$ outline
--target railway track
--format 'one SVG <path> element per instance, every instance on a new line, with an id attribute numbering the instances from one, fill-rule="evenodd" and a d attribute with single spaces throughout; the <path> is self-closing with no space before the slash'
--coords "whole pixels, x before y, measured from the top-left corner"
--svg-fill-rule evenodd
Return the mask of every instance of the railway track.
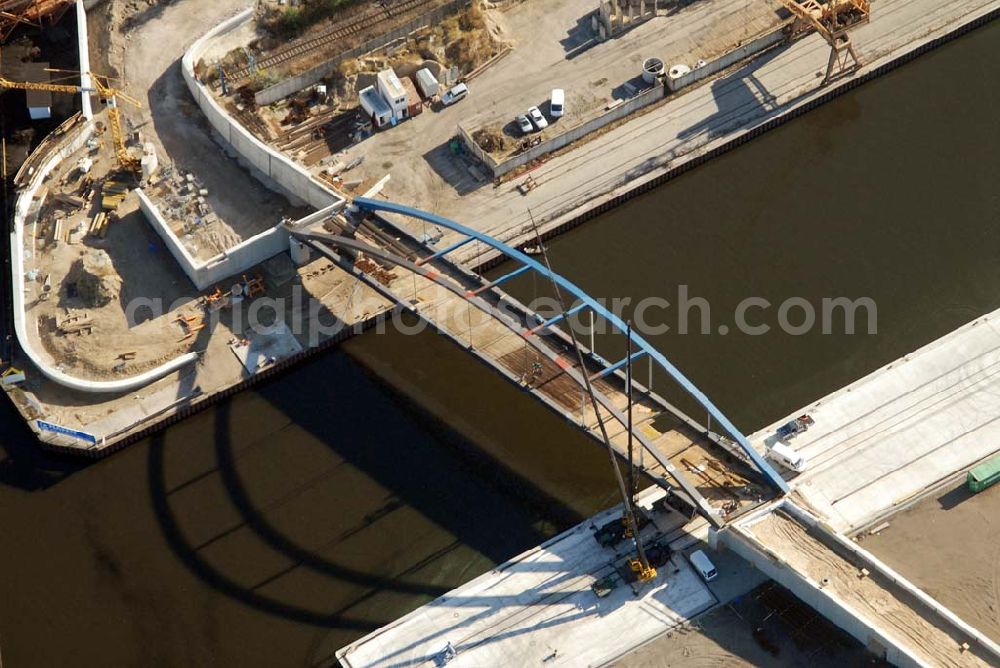
<path id="1" fill-rule="evenodd" d="M 364 12 L 335 25 L 327 32 L 316 37 L 300 41 L 258 61 L 255 68 L 248 66 L 227 74 L 231 86 L 238 87 L 257 71 L 265 70 L 298 58 L 316 50 L 335 43 L 382 22 L 417 10 L 437 4 L 438 0 L 396 0 L 392 2 L 385 0 L 374 3 Z"/>

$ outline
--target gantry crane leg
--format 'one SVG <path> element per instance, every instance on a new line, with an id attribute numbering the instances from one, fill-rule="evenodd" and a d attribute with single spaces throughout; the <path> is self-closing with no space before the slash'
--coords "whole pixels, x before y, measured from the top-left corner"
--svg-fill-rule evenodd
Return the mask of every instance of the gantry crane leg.
<path id="1" fill-rule="evenodd" d="M 831 46 L 831 51 L 825 78 L 821 85 L 826 85 L 842 75 L 855 71 L 863 65 L 854 48 L 849 35 L 841 35 Z"/>

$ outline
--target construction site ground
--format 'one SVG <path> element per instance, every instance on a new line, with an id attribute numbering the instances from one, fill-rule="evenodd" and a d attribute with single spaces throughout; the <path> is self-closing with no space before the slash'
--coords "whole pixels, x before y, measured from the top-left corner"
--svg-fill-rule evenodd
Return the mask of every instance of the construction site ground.
<path id="1" fill-rule="evenodd" d="M 207 4 L 190 2 L 140 3 L 123 0 L 107 0 L 88 14 L 92 66 L 96 72 L 113 73 L 120 77 L 126 91 L 142 103 L 142 110 L 122 104 L 123 115 L 142 137 L 156 146 L 161 172 L 167 181 L 192 173 L 199 190 L 208 191 L 203 197 L 208 208 L 218 220 L 210 226 L 199 226 L 191 230 L 190 248 L 198 249 L 193 255 L 205 259 L 278 224 L 283 217 L 298 218 L 307 210 L 292 207 L 285 197 L 267 188 L 222 149 L 190 95 L 181 75 L 180 58 L 187 46 L 206 30 L 246 5 L 245 1 L 224 0 Z"/>
<path id="2" fill-rule="evenodd" d="M 101 210 L 100 188 L 85 207 L 58 201 L 65 196 L 78 196 L 81 178 L 76 161 L 85 155 L 95 160 L 89 176 L 99 185 L 115 166 L 108 131 L 98 135 L 99 150 L 85 147 L 62 162 L 46 182 L 47 196 L 37 224 L 25 228 L 27 328 L 33 347 L 68 375 L 91 380 L 115 380 L 137 375 L 187 352 L 201 352 L 199 361 L 136 392 L 122 395 L 88 394 L 67 389 L 45 379 L 21 358 L 14 363 L 27 369 L 28 381 L 12 390 L 12 397 L 27 419 L 39 418 L 113 440 L 197 399 L 237 383 L 251 374 L 243 362 L 256 359 L 254 372 L 267 368 L 295 351 L 322 343 L 342 325 L 353 325 L 388 308 L 388 302 L 322 258 L 295 268 L 286 256 L 276 262 L 266 262 L 247 273 L 263 280 L 264 296 L 274 299 L 275 308 L 262 310 L 261 325 L 281 317 L 293 328 L 272 345 L 257 340 L 248 329 L 251 300 L 221 310 L 213 320 L 198 293 L 139 210 L 137 194 L 126 195 L 102 236 L 87 232 Z M 193 3 L 153 4 L 136 14 L 136 5 L 110 0 L 91 12 L 91 34 L 102 37 L 90 45 L 96 70 L 126 72 L 132 90 L 145 106 L 140 112 L 130 108 L 126 115 L 147 141 L 157 142 L 161 167 L 190 170 L 209 193 L 206 199 L 220 220 L 217 226 L 204 226 L 204 232 L 231 243 L 277 224 L 283 216 L 295 217 L 304 211 L 290 207 L 285 199 L 266 189 L 213 141 L 179 74 L 178 62 L 186 46 L 204 31 L 205 21 L 218 22 L 241 3 L 214 3 L 209 9 Z M 97 266 L 109 299 L 93 300 L 79 294 L 75 263 Z M 154 301 L 158 315 L 146 307 L 136 309 L 131 322 L 125 315 L 135 300 Z M 108 31 L 124 23 L 129 26 L 108 39 Z M 53 241 L 58 214 L 62 239 Z M 219 287 L 227 292 L 238 276 Z M 50 297 L 39 301 L 47 283 Z M 129 179 L 112 174 L 111 178 L 129 183 Z M 206 246 L 202 239 L 193 234 L 196 244 Z M 107 126 L 102 114 L 95 119 Z"/>
<path id="3" fill-rule="evenodd" d="M 668 16 L 651 19 L 603 43 L 597 42 L 590 27 L 590 5 L 572 0 L 549 2 L 525 2 L 505 12 L 506 24 L 517 47 L 513 53 L 473 81 L 474 92 L 462 114 L 462 126 L 471 133 L 484 129 L 501 132 L 507 140 L 505 150 L 492 152 L 498 160 L 510 155 L 522 139 L 513 118 L 536 104 L 549 120 L 549 127 L 530 136 L 547 139 L 573 129 L 604 113 L 610 103 L 630 99 L 629 85 L 634 91 L 653 87 L 640 77 L 645 59 L 659 58 L 667 69 L 678 63 L 694 68 L 699 60 L 708 61 L 761 34 L 778 29 L 786 20 L 777 0 L 732 3 L 719 0 L 704 0 L 673 10 Z M 549 113 L 549 100 L 552 88 L 563 88 L 566 93 L 566 111 L 563 117 L 554 120 Z"/>
<path id="4" fill-rule="evenodd" d="M 743 41 L 781 23 L 777 0 L 743 3 L 736 9 L 721 0 L 706 0 L 681 9 L 673 16 L 656 18 L 603 43 L 596 43 L 590 28 L 591 5 L 573 0 L 529 1 L 486 12 L 497 17 L 492 23 L 502 28 L 501 37 L 515 48 L 469 83 L 470 97 L 451 107 L 432 106 L 428 111 L 391 129 L 385 129 L 348 150 L 344 162 L 364 155 L 365 161 L 351 177 L 377 179 L 390 172 L 395 177 L 386 190 L 388 197 L 434 211 L 469 211 L 468 205 L 481 194 L 496 195 L 481 168 L 478 174 L 470 172 L 466 163 L 452 155 L 448 143 L 455 136 L 459 123 L 470 130 L 486 125 L 502 130 L 512 147 L 522 140 L 513 126 L 514 117 L 537 104 L 545 113 L 552 88 L 565 88 L 568 114 L 534 136 L 548 137 L 580 124 L 603 112 L 607 104 L 626 95 L 623 84 L 640 77 L 643 59 L 656 56 L 668 63 L 679 62 L 694 63 L 734 48 Z M 488 193 L 473 192 L 484 188 Z"/>
<path id="5" fill-rule="evenodd" d="M 990 655 L 977 645 L 963 652 L 962 643 L 968 639 L 957 633 L 954 626 L 936 621 L 929 609 L 901 587 L 877 574 L 866 575 L 861 570 L 863 565 L 852 561 L 838 549 L 833 548 L 783 511 L 776 511 L 766 515 L 747 529 L 763 546 L 811 581 L 818 583 L 857 615 L 915 652 L 929 665 L 948 667 L 991 665 Z"/>
<path id="6" fill-rule="evenodd" d="M 863 547 L 996 642 L 1000 643 L 1000 484 L 976 494 L 970 493 L 963 476 L 959 481 L 939 490 L 912 507 L 892 517 L 889 522 L 857 536 Z"/>
<path id="7" fill-rule="evenodd" d="M 820 85 L 829 57 L 828 44 L 815 34 L 777 49 L 672 96 L 634 119 L 587 138 L 532 167 L 531 175 L 537 187 L 523 195 L 517 188 L 520 178 L 513 178 L 495 188 L 477 164 L 451 154 L 448 144 L 462 120 L 486 111 L 496 103 L 498 115 L 523 113 L 527 102 L 543 102 L 547 88 L 563 85 L 571 105 L 577 88 L 570 82 L 550 77 L 549 63 L 535 61 L 535 52 L 559 53 L 561 40 L 570 39 L 587 26 L 565 25 L 574 3 L 524 2 L 504 13 L 510 39 L 516 43 L 515 50 L 470 83 L 471 95 L 454 106 L 424 114 L 375 135 L 346 151 L 345 162 L 364 156 L 358 177 L 376 179 L 392 174 L 383 194 L 390 199 L 440 213 L 505 240 L 526 241 L 533 235 L 528 209 L 542 230 L 552 228 L 646 179 L 690 161 L 714 146 L 725 144 L 758 123 L 787 113 L 793 104 L 803 104 L 831 90 Z M 998 0 L 979 0 L 943 4 L 929 0 L 876 0 L 872 5 L 872 22 L 851 32 L 856 49 L 868 69 L 897 58 L 916 47 L 1000 6 Z M 574 67 L 584 58 L 636 74 L 640 65 L 620 54 L 667 55 L 667 44 L 679 45 L 685 27 L 712 25 L 731 10 L 731 4 L 719 0 L 693 3 L 672 16 L 656 18 L 618 38 L 591 48 L 575 58 L 563 55 Z M 690 61 L 726 46 L 723 39 L 713 48 L 701 43 L 695 52 L 676 59 Z M 578 74 L 586 90 L 605 75 L 580 68 Z M 520 96 L 521 82 L 536 76 L 539 88 Z M 454 253 L 460 259 L 471 260 L 478 251 L 470 247 Z M 545 14 L 562 18 L 562 25 L 546 23 Z M 493 91 L 509 91 L 515 101 L 509 101 Z M 730 46 L 736 46 L 741 38 L 730 31 Z M 590 7 L 576 7 L 580 20 Z M 779 3 L 762 0 L 770 12 Z M 623 56 L 630 65 L 620 66 Z"/>

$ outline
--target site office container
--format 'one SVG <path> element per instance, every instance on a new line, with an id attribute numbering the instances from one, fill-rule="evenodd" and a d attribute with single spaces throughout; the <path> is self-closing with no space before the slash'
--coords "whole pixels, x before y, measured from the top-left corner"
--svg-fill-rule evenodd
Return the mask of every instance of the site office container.
<path id="1" fill-rule="evenodd" d="M 998 456 L 974 468 L 968 472 L 967 478 L 967 482 L 969 490 L 974 493 L 979 492 L 1000 481 L 1000 456 Z"/>
<path id="2" fill-rule="evenodd" d="M 422 101 L 413 82 L 408 78 L 404 78 L 400 80 L 406 93 L 407 103 L 407 114 L 411 117 L 421 114 L 423 110 Z"/>

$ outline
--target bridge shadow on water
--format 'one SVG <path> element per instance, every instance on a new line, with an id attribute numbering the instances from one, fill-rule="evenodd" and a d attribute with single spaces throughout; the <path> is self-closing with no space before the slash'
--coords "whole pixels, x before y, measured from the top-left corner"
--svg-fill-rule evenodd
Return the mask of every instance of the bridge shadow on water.
<path id="1" fill-rule="evenodd" d="M 174 462 L 183 454 L 164 433 L 151 438 L 147 471 L 152 508 L 169 547 L 191 572 L 217 591 L 263 611 L 290 620 L 339 631 L 345 642 L 390 622 L 406 610 L 441 595 L 491 566 L 544 541 L 551 534 L 584 519 L 578 514 L 401 397 L 378 389 L 363 369 L 336 351 L 258 389 L 258 396 L 284 416 L 289 426 L 251 443 L 239 442 L 240 398 L 219 405 L 211 414 L 212 468 L 177 479 Z M 201 518 L 186 512 L 181 493 L 205 485 L 220 488 L 236 512 L 207 539 L 196 539 Z M 293 471 L 275 458 L 265 477 L 251 482 L 247 462 L 264 449 L 296 448 L 291 441 L 318 443 L 326 453 L 323 465 Z M 319 488 L 335 489 L 344 503 L 299 511 L 296 505 Z M 218 558 L 219 547 L 229 541 L 253 548 L 228 560 Z M 308 482 L 276 497 L 264 490 L 308 474 Z M 313 583 L 305 588 L 330 592 L 324 603 L 303 590 L 302 582 Z M 267 572 L 248 578 L 247 570 Z M 420 520 L 399 521 L 416 514 Z"/>

